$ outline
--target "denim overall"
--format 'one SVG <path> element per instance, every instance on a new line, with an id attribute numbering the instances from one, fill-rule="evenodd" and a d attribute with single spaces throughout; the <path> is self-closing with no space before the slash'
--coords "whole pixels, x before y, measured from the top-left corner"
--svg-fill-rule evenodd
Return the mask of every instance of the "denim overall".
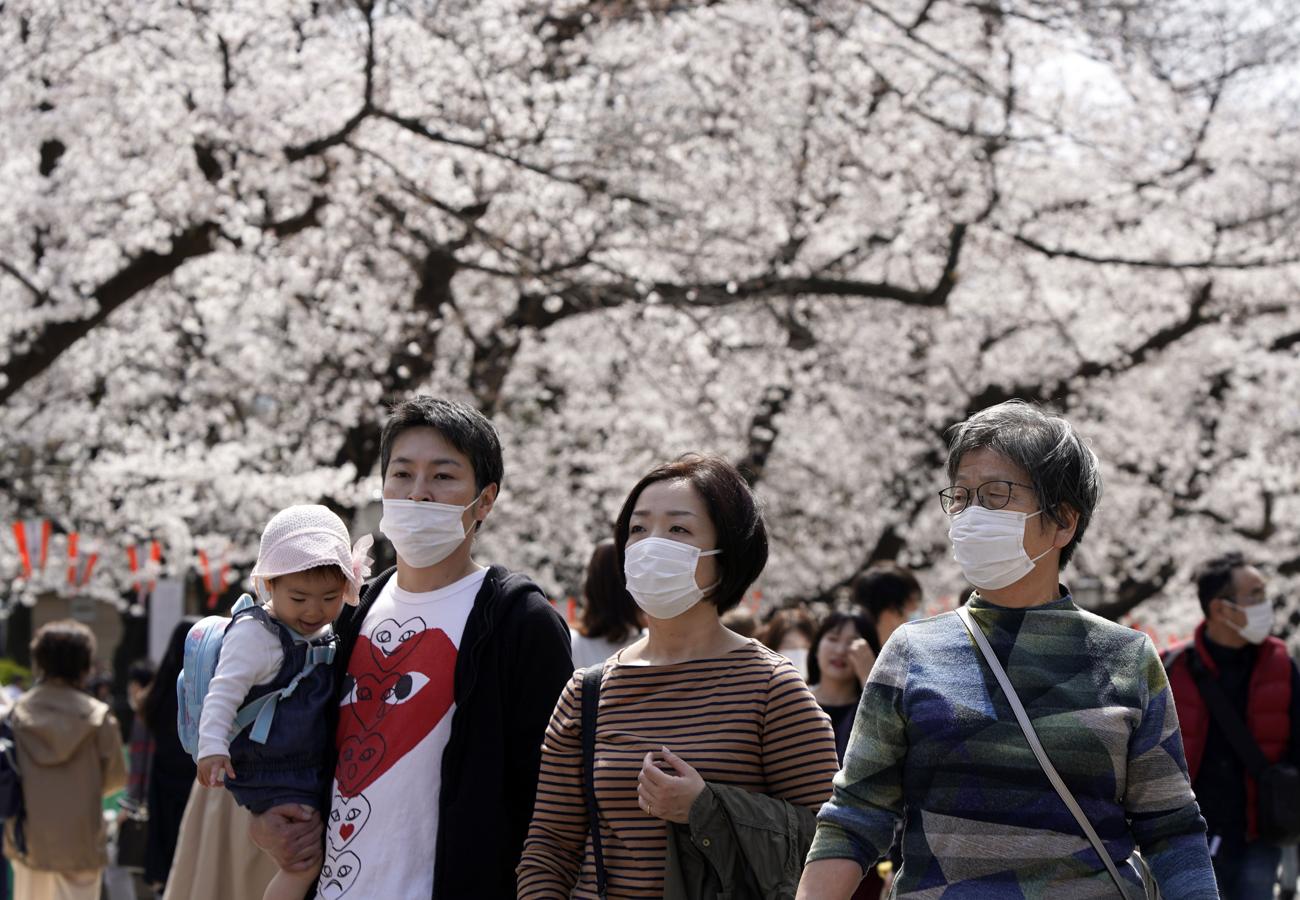
<path id="1" fill-rule="evenodd" d="M 229 755 L 237 778 L 224 782 L 239 804 L 257 815 L 279 804 L 300 803 L 321 811 L 328 777 L 329 737 L 326 712 L 334 699 L 332 665 L 319 664 L 297 684 L 293 694 L 278 701 L 265 743 L 257 743 L 249 737 L 254 728 L 243 728 L 229 745 Z M 333 645 L 337 640 L 333 633 L 309 641 L 295 634 L 285 625 L 271 618 L 262 606 L 254 606 L 235 613 L 231 624 L 243 617 L 254 618 L 278 635 L 285 660 L 273 681 L 251 688 L 242 706 L 286 687 L 305 667 L 311 648 Z"/>

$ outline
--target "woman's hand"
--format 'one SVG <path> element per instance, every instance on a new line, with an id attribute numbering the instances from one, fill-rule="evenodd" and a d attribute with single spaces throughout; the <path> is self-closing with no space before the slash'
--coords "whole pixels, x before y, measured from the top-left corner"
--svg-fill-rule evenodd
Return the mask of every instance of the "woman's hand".
<path id="1" fill-rule="evenodd" d="M 667 821 L 683 824 L 688 823 L 690 809 L 695 800 L 705 788 L 705 782 L 695 769 L 675 755 L 666 747 L 662 747 L 659 753 L 650 752 L 646 754 L 638 780 L 638 800 L 640 807 L 652 816 Z"/>
<path id="2" fill-rule="evenodd" d="M 213 755 L 198 759 L 197 765 L 197 778 L 200 784 L 209 787 L 220 787 L 225 779 L 235 779 L 236 775 L 229 757 L 221 755 Z"/>
<path id="3" fill-rule="evenodd" d="M 865 684 L 876 659 L 876 655 L 866 640 L 862 638 L 856 638 L 850 645 L 847 652 L 850 665 L 861 683 Z"/>

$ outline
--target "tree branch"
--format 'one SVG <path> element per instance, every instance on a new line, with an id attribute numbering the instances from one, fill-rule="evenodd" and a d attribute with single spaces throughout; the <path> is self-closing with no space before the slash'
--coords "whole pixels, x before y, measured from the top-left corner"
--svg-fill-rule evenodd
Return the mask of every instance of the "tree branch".
<path id="1" fill-rule="evenodd" d="M 384 398 L 402 397 L 431 374 L 435 365 L 434 342 L 430 336 L 430 323 L 441 318 L 443 305 L 452 300 L 451 283 L 460 265 L 451 252 L 441 246 L 432 246 L 420 262 L 418 282 L 412 300 L 412 308 L 425 313 L 409 325 L 397 341 L 380 378 Z M 363 416 L 349 429 L 335 458 L 335 465 L 353 464 L 357 479 L 366 478 L 379 460 L 381 421 Z"/>
<path id="2" fill-rule="evenodd" d="M 754 299 L 806 295 L 889 300 L 918 307 L 937 308 L 944 306 L 957 280 L 957 271 L 967 225 L 959 224 L 952 228 L 944 266 L 933 286 L 927 290 L 907 288 L 895 284 L 818 276 L 784 278 L 764 276 L 740 282 L 676 283 L 654 281 L 645 292 L 632 280 L 600 284 L 573 285 L 547 294 L 533 293 L 521 294 L 515 309 L 507 319 L 507 325 L 545 328 L 561 320 L 589 311 L 612 308 L 641 301 L 649 294 L 656 294 L 660 301 L 675 305 L 698 307 L 724 307 Z"/>
<path id="3" fill-rule="evenodd" d="M 1139 268 L 1166 270 L 1251 270 L 1276 267 L 1300 261 L 1300 255 L 1275 259 L 1242 260 L 1230 261 L 1213 259 L 1177 262 L 1090 254 L 1067 248 L 1051 247 L 1019 233 L 1008 235 L 1016 242 L 1049 258 L 1062 258 L 1100 265 L 1118 265 Z"/>
<path id="4" fill-rule="evenodd" d="M 360 0 L 357 4 L 366 17 L 367 37 L 366 55 L 364 65 L 364 85 L 362 105 L 339 130 L 329 135 L 304 144 L 285 147 L 284 152 L 287 161 L 296 162 L 320 154 L 347 141 L 355 130 L 375 111 L 373 103 L 374 73 L 376 63 L 373 6 L 372 0 Z"/>
<path id="5" fill-rule="evenodd" d="M 1300 331 L 1296 331 L 1289 334 L 1282 335 L 1274 339 L 1269 346 L 1269 352 L 1280 352 L 1288 350 L 1300 345 Z"/>
<path id="6" fill-rule="evenodd" d="M 765 389 L 747 431 L 747 447 L 744 457 L 737 462 L 737 468 L 744 474 L 752 487 L 763 478 L 767 461 L 781 432 L 777 420 L 784 410 L 793 393 L 791 386 L 772 384 Z"/>
<path id="7" fill-rule="evenodd" d="M 98 287 L 91 296 L 97 303 L 96 311 L 86 318 L 48 323 L 31 339 L 24 349 L 12 355 L 0 370 L 3 382 L 0 386 L 0 404 L 4 403 L 29 382 L 43 372 L 64 352 L 130 299 L 173 273 L 188 260 L 211 253 L 215 249 L 218 227 L 215 223 L 205 222 L 191 227 L 173 237 L 170 250 L 166 253 L 147 251 L 129 260 L 125 266 Z"/>
<path id="8" fill-rule="evenodd" d="M 284 219 L 268 222 L 263 227 L 282 239 L 297 234 L 310 228 L 316 227 L 320 224 L 319 213 L 330 203 L 325 195 L 314 195 L 307 208 L 302 212 Z"/>
<path id="9" fill-rule="evenodd" d="M 1213 297 L 1213 281 L 1206 281 L 1194 294 L 1184 317 L 1153 333 L 1129 351 L 1117 354 L 1105 363 L 1086 359 L 1070 374 L 1048 381 L 1029 383 L 1018 383 L 1008 386 L 999 384 L 989 385 L 971 397 L 961 418 L 966 418 L 983 409 L 1011 399 L 1019 398 L 1065 406 L 1072 394 L 1071 383 L 1078 380 L 1087 380 L 1128 371 L 1144 363 L 1147 359 L 1201 328 L 1219 320 L 1220 314 L 1210 310 Z"/>
<path id="10" fill-rule="evenodd" d="M 1164 590 L 1177 570 L 1177 566 L 1172 560 L 1165 560 L 1152 578 L 1138 578 L 1128 575 L 1121 581 L 1113 599 L 1102 603 L 1092 610 L 1095 614 L 1114 621 L 1126 614 L 1146 600 L 1157 595 Z"/>
<path id="11" fill-rule="evenodd" d="M 49 302 L 50 298 L 48 294 L 40 289 L 19 270 L 5 260 L 0 260 L 0 269 L 8 274 L 17 280 L 31 293 L 38 303 L 44 303 Z"/>

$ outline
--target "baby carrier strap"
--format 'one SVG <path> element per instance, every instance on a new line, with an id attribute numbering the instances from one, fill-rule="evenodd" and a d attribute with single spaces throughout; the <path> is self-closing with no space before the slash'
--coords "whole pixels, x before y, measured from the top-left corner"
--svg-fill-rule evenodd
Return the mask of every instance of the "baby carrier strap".
<path id="1" fill-rule="evenodd" d="M 295 642 L 289 629 L 281 623 L 271 618 L 265 607 L 256 603 L 245 606 L 236 606 L 232 611 L 230 627 L 242 618 L 250 618 L 255 620 L 272 633 L 276 635 L 280 642 L 282 652 L 287 660 L 294 649 Z"/>
<path id="2" fill-rule="evenodd" d="M 240 610 L 232 619 L 232 623 L 241 616 L 254 618 L 278 634 L 286 662 L 293 658 L 296 643 L 308 643 L 304 666 L 283 688 L 270 692 L 243 706 L 236 715 L 232 727 L 232 735 L 238 734 L 251 725 L 249 740 L 259 744 L 265 744 L 269 737 L 270 730 L 279 702 L 293 694 L 302 680 L 311 675 L 317 666 L 333 664 L 338 641 L 334 634 L 309 641 L 295 641 L 288 627 L 282 623 L 272 620 L 263 607 L 255 606 Z"/>

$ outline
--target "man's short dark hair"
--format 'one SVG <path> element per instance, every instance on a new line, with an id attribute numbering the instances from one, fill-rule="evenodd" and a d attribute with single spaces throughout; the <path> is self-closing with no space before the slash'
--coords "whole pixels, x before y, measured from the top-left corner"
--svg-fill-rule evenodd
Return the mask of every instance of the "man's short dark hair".
<path id="1" fill-rule="evenodd" d="M 94 635 L 86 626 L 72 619 L 52 621 L 38 629 L 30 645 L 33 662 L 44 678 L 60 680 L 75 684 L 80 683 L 90 670 L 96 647 Z"/>
<path id="2" fill-rule="evenodd" d="M 876 563 L 854 579 L 852 587 L 853 602 L 867 614 L 871 622 L 878 623 L 881 612 L 891 610 L 901 615 L 907 604 L 913 597 L 920 598 L 922 592 L 919 582 L 910 570 L 893 562 L 885 561 Z"/>
<path id="3" fill-rule="evenodd" d="M 1060 552 L 1060 568 L 1066 567 L 1083 536 L 1101 498 L 1102 484 L 1097 458 L 1068 421 L 1021 400 L 1010 400 L 983 410 L 949 429 L 948 479 L 954 480 L 963 457 L 969 452 L 986 447 L 1015 463 L 1028 474 L 1040 510 L 1059 527 L 1067 525 L 1061 507 L 1068 506 L 1078 514 L 1074 536 Z"/>
<path id="4" fill-rule="evenodd" d="M 435 429 L 454 447 L 468 458 L 473 469 L 478 492 L 490 484 L 500 485 L 503 477 L 503 458 L 498 434 L 490 421 L 477 410 L 465 404 L 424 395 L 408 398 L 393 408 L 381 434 L 381 478 L 386 475 L 395 439 L 407 429 L 427 427 Z"/>
<path id="5" fill-rule="evenodd" d="M 1210 603 L 1217 598 L 1230 598 L 1233 575 L 1236 570 L 1250 565 L 1242 553 L 1234 551 L 1212 558 L 1201 565 L 1194 576 L 1197 586 L 1198 598 L 1204 615 L 1207 619 L 1210 614 Z"/>
<path id="6" fill-rule="evenodd" d="M 662 481 L 687 481 L 701 497 L 717 534 L 717 548 L 722 551 L 717 560 L 721 573 L 721 583 L 704 598 L 713 603 L 720 613 L 737 606 L 765 566 L 768 554 L 768 540 L 760 505 L 748 483 L 735 466 L 720 457 L 687 453 L 676 460 L 653 469 L 634 486 L 616 520 L 615 533 L 619 570 L 623 571 L 631 517 L 641 493 L 651 484 Z"/>

